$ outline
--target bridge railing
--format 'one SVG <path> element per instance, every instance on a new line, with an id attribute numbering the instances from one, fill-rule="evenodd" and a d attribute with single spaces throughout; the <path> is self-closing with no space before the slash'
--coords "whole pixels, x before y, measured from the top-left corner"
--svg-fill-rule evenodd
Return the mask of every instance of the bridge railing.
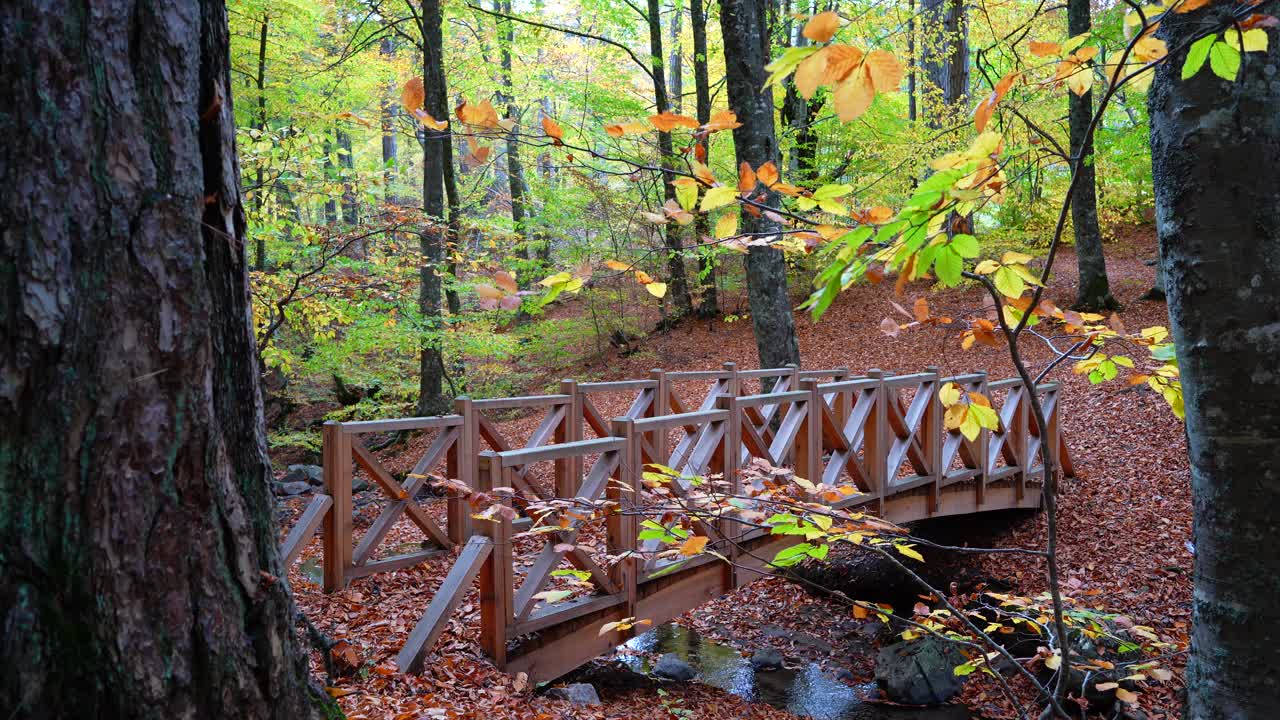
<path id="1" fill-rule="evenodd" d="M 285 560 L 292 563 L 315 532 L 323 528 L 324 590 L 339 590 L 355 577 L 410 567 L 451 548 L 458 558 L 401 655 L 401 668 L 417 667 L 474 579 L 481 578 L 484 648 L 503 666 L 515 641 L 535 633 L 542 639 L 519 654 L 518 668 L 543 672 L 562 663 L 556 654 L 573 656 L 617 640 L 619 633 L 583 634 L 577 626 L 637 616 L 665 619 L 758 576 L 781 539 L 723 518 L 694 531 L 736 540 L 725 552 L 734 563 L 725 569 L 707 556 L 678 564 L 659 557 L 660 543 L 639 540 L 636 513 L 613 513 L 595 520 L 604 524 L 605 555 L 625 558 L 611 565 L 575 545 L 587 514 L 554 529 L 536 525 L 546 513 L 610 500 L 614 507 L 639 508 L 655 491 L 641 482 L 644 466 L 661 463 L 685 477 L 721 475 L 734 495 L 743 495 L 743 469 L 755 460 L 793 469 L 797 475 L 832 487 L 853 485 L 859 492 L 833 503 L 837 507 L 862 506 L 893 521 L 1000 507 L 1035 507 L 1044 472 L 1037 453 L 1046 442 L 1062 473 L 1075 474 L 1061 439 L 1059 388 L 1054 382 L 1038 386 L 1047 423 L 1043 433 L 1032 419 L 1025 387 L 1018 379 L 989 381 L 983 372 L 944 378 L 937 368 L 905 376 L 873 370 L 858 378 L 844 368 L 803 371 L 794 367 L 744 371 L 727 362 L 719 371 L 651 372 L 650 378 L 610 382 L 562 381 L 556 394 L 480 400 L 458 398 L 453 415 L 324 425 L 325 494 L 315 496 L 284 543 Z M 946 427 L 938 389 L 947 381 L 990 398 L 1000 426 L 971 440 Z M 408 430 L 435 432 L 427 450 L 402 481 L 385 469 L 360 439 L 370 434 Z M 376 519 L 358 539 L 353 537 L 352 486 L 356 467 L 386 496 Z M 567 562 L 586 576 L 593 592 L 570 602 L 551 602 L 542 594 L 556 566 Z M 405 516 L 425 535 L 421 550 L 378 558 L 390 529 Z M 420 493 L 432 479 L 446 480 L 443 518 L 418 501 Z M 540 418 L 527 438 L 512 437 L 499 415 L 514 411 Z M 533 564 L 521 580 L 514 564 L 515 537 L 537 539 Z M 687 479 L 676 478 L 659 491 L 677 500 L 691 490 Z M 479 521 L 472 514 L 496 503 L 501 508 Z M 621 416 L 607 418 L 601 407 L 628 407 Z M 759 551 L 742 554 L 739 545 L 754 543 Z"/>

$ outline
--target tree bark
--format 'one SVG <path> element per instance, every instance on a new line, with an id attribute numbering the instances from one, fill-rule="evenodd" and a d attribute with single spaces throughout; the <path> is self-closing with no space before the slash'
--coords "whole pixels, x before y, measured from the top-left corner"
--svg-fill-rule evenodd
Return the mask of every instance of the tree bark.
<path id="1" fill-rule="evenodd" d="M 343 222 L 352 226 L 358 224 L 359 220 L 358 214 L 359 206 L 354 184 L 354 159 L 351 135 L 344 130 L 339 129 L 336 133 L 336 138 L 342 177 L 342 210 Z"/>
<path id="2" fill-rule="evenodd" d="M 683 112 L 683 67 L 681 39 L 683 12 L 681 0 L 673 0 L 668 35 L 669 100 L 673 112 L 679 114 Z"/>
<path id="3" fill-rule="evenodd" d="M 690 0 L 691 30 L 694 54 L 693 61 L 697 121 L 705 126 L 711 119 L 711 104 L 706 29 L 707 21 L 704 0 Z M 717 289 L 716 262 L 712 253 L 705 252 L 699 254 L 699 302 L 696 312 L 697 316 L 704 319 L 714 318 L 720 314 Z M 707 214 L 699 212 L 695 221 L 695 229 L 699 238 L 707 238 L 712 234 Z M 708 151 L 706 137 L 698 140 L 705 156 Z"/>
<path id="4" fill-rule="evenodd" d="M 1185 395 L 1186 431 L 1192 474 L 1195 557 L 1192 648 L 1187 670 L 1188 716 L 1194 720 L 1270 717 L 1280 703 L 1280 684 L 1257 671 L 1273 662 L 1280 639 L 1280 554 L 1275 552 L 1275 508 L 1280 499 L 1280 268 L 1280 218 L 1275 201 L 1280 192 L 1280 86 L 1274 79 L 1280 66 L 1280 43 L 1270 30 L 1270 51 L 1245 53 L 1236 83 L 1218 79 L 1207 66 L 1187 81 L 1179 78 L 1189 42 L 1207 33 L 1221 31 L 1216 7 L 1184 14 L 1168 13 L 1158 32 L 1171 49 L 1168 62 L 1159 64 L 1149 98 L 1157 224 L 1172 330 Z"/>
<path id="5" fill-rule="evenodd" d="M 269 21 L 269 15 L 263 13 L 260 26 L 257 74 L 255 79 L 258 111 L 254 126 L 260 133 L 265 131 L 267 119 L 265 85 Z M 264 204 L 266 193 L 264 173 L 260 163 L 255 173 L 254 210 L 261 210 Z M 255 260 L 254 269 L 264 271 L 266 267 L 266 246 L 265 235 L 259 234 L 255 244 Z"/>
<path id="6" fill-rule="evenodd" d="M 398 88 L 396 82 L 392 82 L 386 88 L 380 104 L 382 164 L 383 163 L 384 202 L 388 204 L 398 204 L 399 199 L 395 194 L 394 186 L 397 178 L 398 154 L 398 138 L 396 128 L 396 117 L 398 113 Z M 396 53 L 396 43 L 392 36 L 382 38 L 380 45 L 380 54 L 389 60 L 394 58 Z"/>
<path id="7" fill-rule="evenodd" d="M 8 718 L 320 717 L 325 706 L 337 710 L 308 680 L 307 657 L 294 634 L 295 610 L 278 551 L 248 292 L 248 263 L 232 104 L 226 11 L 222 0 L 146 3 L 103 0 L 92 3 L 22 1 L 0 4 L 0 65 L 22 71 L 0 73 L 5 141 L 0 150 L 0 336 L 0 668 L 0 704 Z"/>
<path id="8" fill-rule="evenodd" d="M 511 215 L 514 231 L 520 239 L 521 257 L 531 259 L 528 222 L 529 208 L 526 197 L 526 185 L 524 169 L 520 153 L 519 128 L 517 123 L 507 134 L 506 151 L 507 178 L 511 209 Z M 513 21 L 502 18 L 497 18 L 501 74 L 501 88 L 498 98 L 499 104 L 506 104 L 506 118 L 518 123 L 521 111 L 515 103 L 512 52 L 514 41 Z M 494 0 L 494 11 L 511 15 L 510 0 Z"/>
<path id="9" fill-rule="evenodd" d="M 680 225 L 668 222 L 663 228 L 663 237 L 666 245 L 668 266 L 668 296 L 674 304 L 677 317 L 689 314 L 693 308 L 685 270 Z M 656 113 L 661 114 L 670 110 L 664 67 L 660 0 L 648 0 L 647 14 L 650 42 L 651 68 L 654 88 Z M 659 149 L 662 172 L 663 195 L 665 200 L 675 201 L 674 174 L 671 170 L 673 159 L 673 144 L 670 132 L 659 132 Z"/>
<path id="10" fill-rule="evenodd" d="M 721 24 L 724 46 L 729 104 L 741 125 L 733 130 L 736 159 L 756 168 L 767 162 L 777 163 L 779 159 L 774 125 L 772 92 L 762 89 L 768 76 L 764 68 L 769 54 L 769 39 L 764 31 L 765 0 L 721 0 Z M 746 258 L 748 299 L 761 367 L 778 367 L 791 363 L 799 364 L 800 356 L 790 299 L 787 290 L 787 266 L 782 252 L 772 247 L 752 246 Z M 762 216 L 758 217 L 743 210 L 740 228 L 745 233 L 771 233 L 780 230 L 778 224 Z M 764 202 L 776 206 L 777 196 L 771 191 L 765 191 Z"/>
<path id="11" fill-rule="evenodd" d="M 1093 143 L 1083 144 L 1087 136 L 1093 113 L 1091 91 L 1080 96 L 1068 91 L 1070 144 L 1073 155 L 1084 155 L 1091 158 L 1080 165 L 1080 174 L 1072 200 L 1071 210 L 1079 277 L 1075 307 L 1082 310 L 1096 311 L 1117 308 L 1118 304 L 1110 293 L 1097 210 L 1096 185 L 1096 171 L 1093 157 Z M 1069 37 L 1089 32 L 1091 27 L 1090 0 L 1068 0 Z"/>
<path id="12" fill-rule="evenodd" d="M 967 25 L 964 0 L 921 0 L 920 61 L 926 83 L 924 108 L 930 127 L 941 128 L 945 126 L 947 116 L 967 107 L 970 78 Z"/>
<path id="13" fill-rule="evenodd" d="M 782 113 L 793 134 L 793 144 L 789 159 L 789 167 L 799 185 L 812 188 L 817 180 L 816 158 L 817 146 L 817 136 L 812 127 L 821 104 L 817 99 L 807 100 L 800 95 L 795 85 L 794 78 L 789 76 L 785 82 L 785 94 Z M 800 31 L 803 25 L 789 18 L 785 26 L 792 46 L 805 47 L 809 42 Z M 801 8 L 799 12 L 813 14 L 809 8 Z"/>
<path id="14" fill-rule="evenodd" d="M 419 308 L 423 323 L 420 362 L 420 385 L 418 412 L 422 415 L 445 414 L 449 409 L 449 402 L 443 391 L 444 368 L 441 341 L 443 330 L 441 303 L 442 282 L 439 273 L 443 266 L 446 240 L 444 178 L 444 162 L 450 150 L 445 147 L 451 140 L 448 132 L 424 128 L 423 205 L 427 220 L 420 236 L 421 257 Z M 422 23 L 424 84 L 425 90 L 424 109 L 434 118 L 448 117 L 444 88 L 442 21 L 440 0 L 422 0 L 420 17 Z"/>

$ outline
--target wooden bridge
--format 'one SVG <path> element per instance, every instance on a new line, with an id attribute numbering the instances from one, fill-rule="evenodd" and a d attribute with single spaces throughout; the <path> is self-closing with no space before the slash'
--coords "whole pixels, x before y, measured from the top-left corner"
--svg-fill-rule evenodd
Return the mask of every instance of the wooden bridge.
<path id="1" fill-rule="evenodd" d="M 1037 428 L 1020 379 L 989 381 L 984 373 L 942 378 L 935 367 L 919 374 L 891 375 L 875 370 L 854 378 L 847 370 L 739 369 L 729 362 L 720 371 L 654 372 L 645 380 L 586 383 L 564 380 L 558 394 L 481 400 L 457 399 L 455 415 L 325 424 L 323 442 L 325 494 L 315 496 L 285 540 L 283 554 L 290 564 L 321 527 L 325 591 L 342 589 L 350 579 L 410 567 L 447 550 L 457 550 L 457 559 L 398 657 L 401 670 L 416 673 L 461 600 L 478 576 L 481 602 L 481 645 L 499 667 L 538 682 L 551 680 L 625 642 L 630 631 L 604 628 L 628 617 L 661 623 L 759 577 L 769 559 L 800 539 L 726 520 L 714 521 L 731 564 L 707 554 L 684 560 L 677 569 L 658 557 L 656 541 L 638 539 L 640 518 L 635 513 L 613 512 L 597 519 L 562 504 L 561 523 L 551 532 L 532 532 L 525 509 L 576 498 L 583 504 L 611 500 L 617 508 L 639 508 L 644 501 L 643 467 L 656 462 L 691 476 L 722 474 L 735 493 L 741 491 L 741 471 L 754 457 L 831 486 L 853 483 L 860 492 L 831 504 L 837 508 L 860 508 L 898 524 L 930 517 L 1039 506 L 1044 472 L 1037 455 L 1045 442 L 1064 476 L 1075 474 L 1060 433 L 1057 384 L 1038 386 L 1048 429 Z M 989 396 L 1001 424 L 972 440 L 944 428 L 938 389 L 947 381 Z M 359 441 L 361 435 L 406 430 L 434 432 L 434 440 L 402 484 Z M 353 539 L 352 503 L 353 462 L 388 498 L 379 515 L 357 542 Z M 422 531 L 432 549 L 387 557 L 375 557 L 392 527 L 405 516 Z M 417 499 L 429 476 L 455 479 L 444 517 L 438 521 Z M 524 441 L 503 436 L 494 417 L 514 411 L 541 414 L 541 423 Z M 564 599 L 543 593 L 562 565 L 573 569 L 591 585 Z M 607 420 L 597 408 L 607 396 L 630 403 L 624 415 Z M 489 520 L 475 519 L 469 497 L 500 505 Z M 690 489 L 686 481 L 676 481 L 670 489 L 676 496 Z"/>

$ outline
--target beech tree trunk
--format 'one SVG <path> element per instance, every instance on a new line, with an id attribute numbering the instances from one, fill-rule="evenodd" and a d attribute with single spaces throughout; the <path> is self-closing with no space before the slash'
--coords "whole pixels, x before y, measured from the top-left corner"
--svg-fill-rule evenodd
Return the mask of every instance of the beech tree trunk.
<path id="1" fill-rule="evenodd" d="M 506 137 L 506 175 L 510 199 L 512 223 L 515 233 L 520 237 L 521 256 L 528 260 L 532 256 L 527 224 L 528 208 L 524 167 L 520 156 L 519 126 L 515 125 Z M 513 74 L 512 47 L 514 40 L 513 20 L 498 17 L 497 22 L 502 86 L 498 96 L 498 103 L 506 105 L 506 119 L 519 122 L 520 111 L 515 103 Z M 494 11 L 510 15 L 511 11 L 510 0 L 494 0 Z"/>
<path id="2" fill-rule="evenodd" d="M 680 226 L 676 223 L 668 223 L 664 226 L 663 235 L 667 249 L 668 271 L 668 296 L 674 304 L 677 317 L 689 314 L 693 308 L 685 270 Z M 650 41 L 651 66 L 655 97 L 656 113 L 661 114 L 670 110 L 664 67 L 660 0 L 648 0 L 647 13 Z M 659 132 L 659 149 L 661 165 L 664 169 L 662 180 L 664 200 L 675 200 L 675 188 L 671 183 L 676 177 L 669 169 L 673 160 L 673 144 L 670 132 Z"/>
<path id="3" fill-rule="evenodd" d="M 1084 144 L 1093 114 L 1091 91 L 1079 96 L 1069 91 L 1069 127 L 1071 151 L 1074 156 L 1082 155 L 1091 158 L 1081 165 L 1071 208 L 1079 277 L 1075 308 L 1094 311 L 1118 308 L 1118 304 L 1110 293 L 1097 210 L 1095 163 L 1093 157 L 1093 143 Z M 1090 0 L 1068 0 L 1068 37 L 1089 32 L 1091 27 Z"/>
<path id="4" fill-rule="evenodd" d="M 359 206 L 354 183 L 354 159 L 351 135 L 344 130 L 339 129 L 336 134 L 340 165 L 342 174 L 342 201 L 341 206 L 344 224 L 355 225 L 359 222 L 358 212 Z"/>
<path id="5" fill-rule="evenodd" d="M 396 126 L 396 117 L 398 113 L 399 90 L 397 82 L 392 82 L 386 88 L 380 103 L 380 120 L 384 191 L 384 202 L 398 205 L 399 199 L 395 194 L 394 187 L 397 175 L 398 157 L 398 140 Z M 380 54 L 389 60 L 394 58 L 396 53 L 396 45 L 394 37 L 388 36 L 380 41 Z"/>
<path id="6" fill-rule="evenodd" d="M 926 83 L 924 110 L 927 120 L 932 127 L 941 127 L 946 124 L 940 112 L 953 112 L 957 106 L 966 106 L 970 80 L 967 23 L 964 0 L 920 0 L 921 25 L 918 31 L 920 60 Z"/>
<path id="7" fill-rule="evenodd" d="M 779 162 L 779 156 L 774 124 L 772 92 L 763 89 L 767 76 L 765 69 L 769 54 L 769 39 L 765 31 L 766 0 L 721 0 L 721 24 L 724 46 L 729 106 L 736 114 L 741 126 L 733 130 L 736 160 L 756 168 L 767 162 Z M 787 290 L 787 267 L 782 251 L 771 247 L 752 246 L 746 258 L 748 299 L 761 367 L 776 367 L 799 362 L 800 356 L 791 303 Z M 757 216 L 743 210 L 739 230 L 749 233 L 772 233 L 780 230 L 778 224 L 763 216 Z M 777 205 L 776 193 L 765 191 L 764 202 Z"/>
<path id="8" fill-rule="evenodd" d="M 1207 65 L 1188 81 L 1179 78 L 1190 40 L 1221 30 L 1215 7 L 1184 14 L 1168 13 L 1158 32 L 1172 50 L 1168 62 L 1160 64 L 1149 96 L 1157 223 L 1171 325 L 1185 394 L 1186 430 L 1192 472 L 1195 560 L 1192 648 L 1187 672 L 1188 716 L 1193 720 L 1272 717 L 1280 701 L 1280 685 L 1264 669 L 1274 664 L 1280 642 L 1280 554 L 1275 551 L 1276 531 L 1275 508 L 1280 502 L 1280 217 L 1276 199 L 1280 194 L 1280 85 L 1274 80 L 1280 65 L 1280 43 L 1270 30 L 1270 51 L 1245 53 L 1236 83 L 1218 79 Z"/>
<path id="9" fill-rule="evenodd" d="M 694 54 L 693 63 L 696 103 L 696 117 L 699 123 L 705 125 L 711 120 L 711 104 L 706 31 L 707 20 L 704 0 L 690 0 L 691 30 Z M 699 255 L 699 302 L 696 312 L 698 317 L 708 319 L 720 315 L 717 289 L 716 264 L 713 253 L 705 252 Z M 695 226 L 699 239 L 711 236 L 710 224 L 706 213 L 699 213 L 695 220 Z M 706 155 L 707 147 L 706 137 L 698 140 Z"/>
<path id="10" fill-rule="evenodd" d="M 423 205 L 428 221 L 420 235 L 421 258 L 419 308 L 423 321 L 420 361 L 420 384 L 418 412 L 423 415 L 445 414 L 449 409 L 449 402 L 443 391 L 444 368 L 441 343 L 443 328 L 441 302 L 442 284 L 438 271 L 443 268 L 446 239 L 444 177 L 444 163 L 449 154 L 449 132 L 424 128 Z M 442 21 L 440 0 L 422 0 L 421 15 L 423 45 L 424 109 L 434 118 L 448 117 L 444 87 Z"/>
<path id="11" fill-rule="evenodd" d="M 294 634 L 295 611 L 278 551 L 248 292 L 248 268 L 231 96 L 226 9 L 220 0 L 72 3 L 27 0 L 0 4 L 0 116 L 5 136 L 0 155 L 0 336 L 0 668 L 0 704 L 6 717 L 29 718 L 312 718 L 333 704 L 308 681 L 307 657 Z"/>

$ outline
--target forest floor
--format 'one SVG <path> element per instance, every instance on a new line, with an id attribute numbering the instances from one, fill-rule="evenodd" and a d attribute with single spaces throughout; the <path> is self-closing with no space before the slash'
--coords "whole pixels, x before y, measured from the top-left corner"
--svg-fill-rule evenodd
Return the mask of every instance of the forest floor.
<path id="1" fill-rule="evenodd" d="M 1049 378 L 1061 382 L 1064 435 L 1078 474 L 1061 489 L 1059 561 L 1068 593 L 1154 629 L 1161 638 L 1185 648 L 1190 622 L 1191 576 L 1191 497 L 1183 429 L 1163 401 L 1144 385 L 1128 387 L 1123 381 L 1094 386 L 1065 364 Z M 321 631 L 340 641 L 341 663 L 360 670 L 333 681 L 332 692 L 351 718 L 463 717 L 509 718 L 670 718 L 678 708 L 698 718 L 790 718 L 789 713 L 700 684 L 665 685 L 666 697 L 649 688 L 600 688 L 604 704 L 587 709 L 532 693 L 489 664 L 477 645 L 479 609 L 475 591 L 465 599 L 418 677 L 398 674 L 392 661 L 453 560 L 443 556 L 412 569 L 355 580 L 345 591 L 325 595 L 306 569 L 321 552 L 316 538 L 289 574 L 299 606 Z M 961 316 L 982 306 L 977 287 L 934 292 L 921 285 L 896 298 L 891 283 L 853 287 L 842 295 L 819 323 L 796 314 L 804 368 L 849 367 L 856 376 L 873 367 L 904 374 L 937 364 L 945 375 L 986 369 L 994 379 L 1014 375 L 1006 351 L 980 345 L 961 351 L 955 331 L 920 327 L 889 338 L 878 328 L 883 317 L 895 315 L 890 300 L 909 307 L 915 297 L 926 294 L 935 315 Z M 859 683 L 868 681 L 869 658 L 847 656 L 848 609 L 778 579 L 764 579 L 688 613 L 676 621 L 738 648 L 757 647 L 767 626 L 825 641 L 780 648 L 790 659 L 852 670 Z M 730 360 L 745 368 L 755 367 L 756 350 L 749 322 L 698 321 L 638 341 L 645 351 L 625 358 L 614 351 L 580 372 L 594 380 L 644 378 L 654 363 L 668 369 L 713 369 Z M 1152 283 L 1152 270 L 1142 263 L 1156 253 L 1150 229 L 1129 229 L 1107 246 L 1108 271 L 1124 324 L 1131 329 L 1168 324 L 1165 304 L 1139 299 Z M 1044 565 L 1006 555 L 974 558 L 976 571 L 1011 585 L 1019 595 L 1033 595 L 1046 589 Z M 1169 661 L 1177 670 L 1172 682 L 1142 688 L 1140 707 L 1151 719 L 1179 717 L 1182 655 Z M 1010 711 L 993 682 L 974 674 L 961 699 L 979 716 L 1010 717 Z M 1043 547 L 1046 533 L 1043 515 L 1036 515 L 999 536 L 999 546 Z M 1065 249 L 1047 295 L 1064 308 L 1072 302 L 1076 280 L 1073 252 Z M 425 450 L 425 437 L 379 455 L 389 470 L 406 471 Z M 1053 356 L 1040 341 L 1030 337 L 1023 348 L 1034 369 Z M 417 529 L 403 521 L 385 542 L 389 545 L 419 541 Z M 517 418 L 501 424 L 502 431 L 526 437 L 538 418 Z M 377 513 L 377 503 L 364 500 L 356 526 L 365 528 Z M 306 501 L 294 498 L 282 503 L 282 529 Z M 605 417 L 621 414 L 625 406 L 600 406 Z M 322 677 L 324 669 L 317 654 L 313 669 Z"/>

